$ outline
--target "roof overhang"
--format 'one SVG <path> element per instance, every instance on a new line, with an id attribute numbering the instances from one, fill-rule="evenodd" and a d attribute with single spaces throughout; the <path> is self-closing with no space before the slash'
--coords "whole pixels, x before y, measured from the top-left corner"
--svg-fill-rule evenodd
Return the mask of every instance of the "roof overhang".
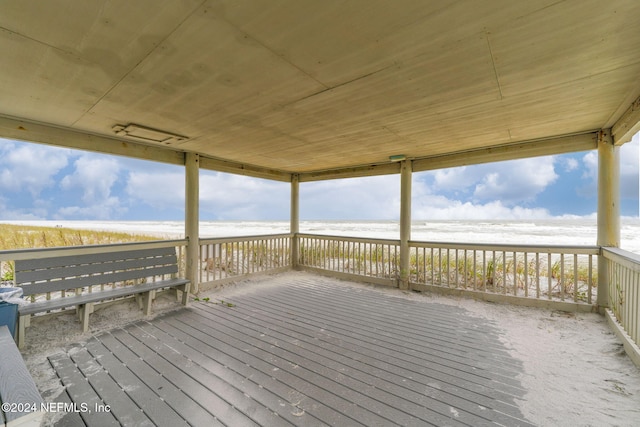
<path id="1" fill-rule="evenodd" d="M 0 4 L 0 50 L 4 53 L 0 74 L 0 136 L 183 165 L 185 152 L 199 153 L 202 168 L 286 181 L 296 174 L 301 181 L 395 173 L 401 167 L 390 159 L 400 154 L 411 160 L 416 171 L 593 149 L 602 134 L 620 146 L 640 130 L 640 2 L 633 0 L 533 0 L 520 3 L 508 0 L 462 1 L 305 2 L 285 0 L 276 3 L 196 0 L 118 2 L 69 0 L 61 2 L 4 2 Z"/>

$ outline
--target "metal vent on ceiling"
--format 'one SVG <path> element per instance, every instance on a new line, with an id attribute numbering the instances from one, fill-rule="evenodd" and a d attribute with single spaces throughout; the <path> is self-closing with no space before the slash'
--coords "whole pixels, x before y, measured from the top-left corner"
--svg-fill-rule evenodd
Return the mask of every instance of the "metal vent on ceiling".
<path id="1" fill-rule="evenodd" d="M 190 138 L 160 130 L 147 127 L 135 124 L 129 124 L 127 125 L 116 125 L 112 128 L 116 135 L 123 137 L 127 137 L 137 139 L 142 141 L 169 144 L 184 141 Z"/>

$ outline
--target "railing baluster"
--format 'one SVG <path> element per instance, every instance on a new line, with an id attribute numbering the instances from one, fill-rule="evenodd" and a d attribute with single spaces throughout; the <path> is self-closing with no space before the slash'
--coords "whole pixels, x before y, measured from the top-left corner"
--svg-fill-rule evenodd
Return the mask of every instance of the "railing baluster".
<path id="1" fill-rule="evenodd" d="M 548 299 L 551 300 L 552 298 L 552 270 L 551 257 L 551 253 L 548 253 L 547 273 L 548 279 Z"/>
<path id="2" fill-rule="evenodd" d="M 536 251 L 536 298 L 540 298 L 540 256 L 539 258 L 540 253 Z"/>
<path id="3" fill-rule="evenodd" d="M 560 282 L 561 296 L 561 300 L 564 301 L 565 300 L 565 296 L 566 284 L 565 282 L 566 278 L 564 272 L 564 253 L 563 253 L 561 254 L 560 255 Z"/>
<path id="4" fill-rule="evenodd" d="M 518 279 L 518 271 L 517 254 L 514 250 L 513 255 L 513 295 L 517 297 Z"/>

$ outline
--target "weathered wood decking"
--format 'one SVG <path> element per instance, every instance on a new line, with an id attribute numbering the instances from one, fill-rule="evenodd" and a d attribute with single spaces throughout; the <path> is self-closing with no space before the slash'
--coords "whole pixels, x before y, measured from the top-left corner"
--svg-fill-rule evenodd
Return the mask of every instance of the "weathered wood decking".
<path id="1" fill-rule="evenodd" d="M 532 425 L 524 419 L 515 401 L 525 394 L 517 378 L 523 366 L 510 355 L 499 339 L 499 332 L 489 321 L 474 317 L 461 308 L 402 298 L 361 288 L 340 286 L 338 281 L 315 276 L 313 280 L 286 275 L 267 280 L 267 284 L 249 292 L 239 293 L 225 301 L 194 302 L 191 307 L 97 335 L 85 343 L 74 346 L 49 359 L 67 391 L 58 400 L 75 402 L 80 412 L 67 414 L 57 425 L 213 426 L 286 425 L 386 426 L 461 425 Z M 110 412 L 94 411 L 109 404 Z"/>

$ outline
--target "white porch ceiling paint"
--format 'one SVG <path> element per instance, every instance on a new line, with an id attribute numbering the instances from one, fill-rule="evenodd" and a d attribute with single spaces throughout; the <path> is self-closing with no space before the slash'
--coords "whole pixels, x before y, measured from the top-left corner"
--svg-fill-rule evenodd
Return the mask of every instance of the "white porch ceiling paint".
<path id="1" fill-rule="evenodd" d="M 389 164 L 389 156 L 400 154 L 420 161 L 425 170 L 433 157 L 443 164 L 466 162 L 464 153 L 480 153 L 479 161 L 490 161 L 494 147 L 504 156 L 518 157 L 530 144 L 549 153 L 594 147 L 598 130 L 609 129 L 615 143 L 625 143 L 640 127 L 640 2 L 636 0 L 457 0 L 269 0 L 181 0 L 92 1 L 80 0 L 9 0 L 0 2 L 0 136 L 163 160 L 175 158 L 165 151 L 196 152 L 203 156 L 202 167 L 286 180 L 294 172 L 304 178 L 398 172 L 398 164 Z M 133 124 L 185 137 L 156 143 L 114 134 L 114 127 Z"/>

